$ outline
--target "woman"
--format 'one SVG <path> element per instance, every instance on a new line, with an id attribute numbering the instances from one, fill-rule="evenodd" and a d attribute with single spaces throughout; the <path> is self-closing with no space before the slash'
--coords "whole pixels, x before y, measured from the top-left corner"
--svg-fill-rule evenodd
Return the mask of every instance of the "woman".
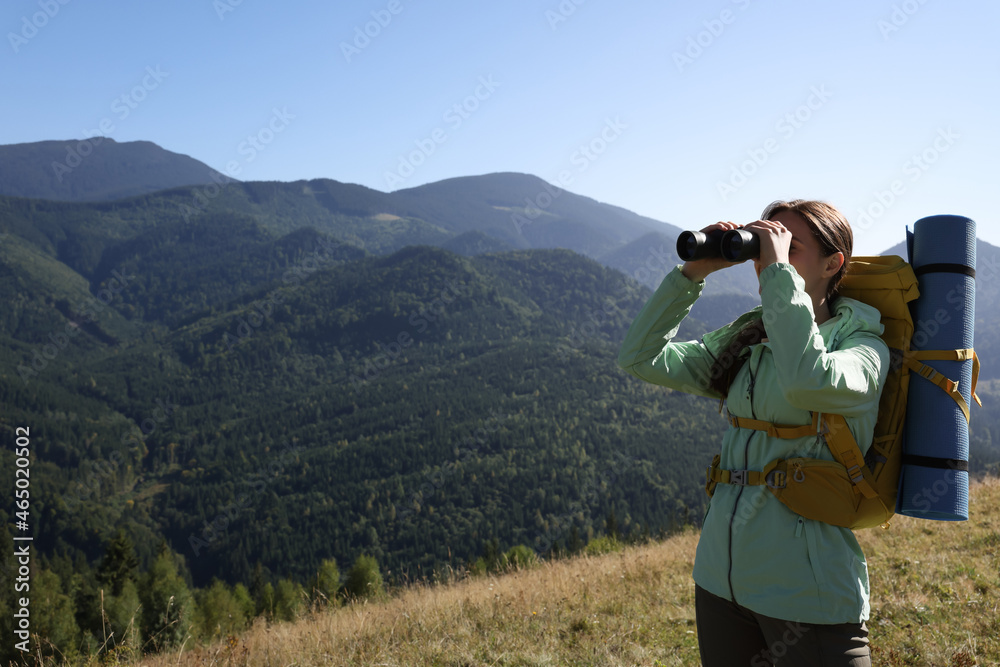
<path id="1" fill-rule="evenodd" d="M 640 379 L 702 396 L 726 400 L 728 411 L 734 416 L 788 425 L 811 424 L 811 411 L 842 414 L 864 452 L 870 443 L 889 360 L 877 309 L 835 294 L 849 263 L 854 239 L 848 222 L 834 207 L 822 202 L 798 200 L 770 204 L 759 220 L 742 227 L 760 237 L 760 255 L 754 262 L 762 305 L 728 326 L 704 336 L 701 341 L 672 342 L 679 325 L 699 295 L 709 274 L 733 265 L 724 259 L 689 261 L 670 272 L 632 324 L 619 354 L 619 364 Z M 719 483 L 704 520 L 694 567 L 698 637 L 703 664 L 707 667 L 741 665 L 871 665 L 866 624 L 869 613 L 867 563 L 851 530 L 799 517 L 775 498 L 766 487 Z M 721 445 L 721 468 L 729 470 L 760 470 L 775 458 L 806 457 L 834 460 L 822 436 L 778 440 L 766 432 L 730 426 Z M 705 227 L 704 232 L 739 227 L 728 221 Z"/>

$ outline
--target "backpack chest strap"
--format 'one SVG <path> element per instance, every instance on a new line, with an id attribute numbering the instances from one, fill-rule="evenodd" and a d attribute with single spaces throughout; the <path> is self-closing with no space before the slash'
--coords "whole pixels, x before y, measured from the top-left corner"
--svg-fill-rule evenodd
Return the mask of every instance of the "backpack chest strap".
<path id="1" fill-rule="evenodd" d="M 819 413 L 813 413 L 812 424 L 798 426 L 792 425 L 781 425 L 759 420 L 734 416 L 727 411 L 727 420 L 732 427 L 767 432 L 770 437 L 782 439 L 793 439 L 821 435 L 825 433 L 819 419 Z"/>
<path id="2" fill-rule="evenodd" d="M 727 420 L 734 427 L 767 432 L 772 438 L 789 439 L 821 435 L 825 437 L 826 442 L 836 462 L 843 465 L 852 483 L 862 495 L 868 498 L 876 498 L 877 494 L 863 456 L 843 416 L 832 414 L 821 415 L 817 412 L 813 412 L 811 425 L 795 426 L 777 425 L 769 422 L 737 417 L 727 412 Z M 724 476 L 725 472 L 736 472 L 739 479 L 755 479 L 744 484 L 766 484 L 765 476 L 770 470 L 755 475 L 762 475 L 758 480 L 752 471 L 721 471 L 715 474 Z M 712 481 L 726 483 L 735 483 L 727 480 L 717 479 Z M 709 477 L 713 476 L 710 470 Z"/>

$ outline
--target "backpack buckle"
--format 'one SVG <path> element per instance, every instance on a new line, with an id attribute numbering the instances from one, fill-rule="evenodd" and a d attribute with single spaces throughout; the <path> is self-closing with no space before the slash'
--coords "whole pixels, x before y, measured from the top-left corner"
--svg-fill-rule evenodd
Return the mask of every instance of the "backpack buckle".
<path id="1" fill-rule="evenodd" d="M 859 465 L 855 465 L 847 470 L 848 475 L 851 479 L 852 483 L 856 485 L 864 481 L 864 477 L 861 469 Z"/>
<path id="2" fill-rule="evenodd" d="M 777 469 L 774 469 L 765 476 L 765 482 L 768 487 L 772 489 L 784 489 L 787 484 L 787 476 L 785 472 Z"/>
<path id="3" fill-rule="evenodd" d="M 730 484 L 743 486 L 747 485 L 747 472 L 749 471 L 745 470 L 730 470 Z"/>
<path id="4" fill-rule="evenodd" d="M 813 413 L 813 419 L 816 430 L 817 438 L 830 434 L 831 430 L 828 422 L 823 417 L 821 413 Z"/>

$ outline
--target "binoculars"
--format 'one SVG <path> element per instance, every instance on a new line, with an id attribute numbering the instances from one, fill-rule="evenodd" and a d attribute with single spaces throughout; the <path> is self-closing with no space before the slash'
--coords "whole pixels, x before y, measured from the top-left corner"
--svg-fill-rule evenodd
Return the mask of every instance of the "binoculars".
<path id="1" fill-rule="evenodd" d="M 732 262 L 740 262 L 758 257 L 760 253 L 759 237 L 752 232 L 741 229 L 733 230 L 715 230 L 707 234 L 699 231 L 684 231 L 678 236 L 676 250 L 681 260 L 688 261 L 720 257 Z"/>

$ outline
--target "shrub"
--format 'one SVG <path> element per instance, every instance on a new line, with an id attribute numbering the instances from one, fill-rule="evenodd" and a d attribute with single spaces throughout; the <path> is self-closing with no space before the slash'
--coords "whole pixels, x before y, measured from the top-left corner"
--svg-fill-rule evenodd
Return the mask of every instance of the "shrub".
<path id="1" fill-rule="evenodd" d="M 537 563 L 537 556 L 532 549 L 524 545 L 517 545 L 508 550 L 504 555 L 504 560 L 508 569 L 518 570 L 530 567 Z"/>
<path id="2" fill-rule="evenodd" d="M 384 583 L 375 558 L 371 556 L 362 555 L 357 558 L 347 576 L 342 591 L 346 597 L 357 599 L 367 599 L 382 596 L 384 592 Z"/>
<path id="3" fill-rule="evenodd" d="M 584 550 L 586 554 L 591 556 L 620 551 L 623 547 L 622 543 L 612 537 L 605 536 L 601 536 L 590 541 L 586 546 Z"/>
<path id="4" fill-rule="evenodd" d="M 311 592 L 314 603 L 323 605 L 328 604 L 335 604 L 337 591 L 340 585 L 340 574 L 338 566 L 335 559 L 331 558 L 322 561 L 313 583 L 313 589 Z"/>

